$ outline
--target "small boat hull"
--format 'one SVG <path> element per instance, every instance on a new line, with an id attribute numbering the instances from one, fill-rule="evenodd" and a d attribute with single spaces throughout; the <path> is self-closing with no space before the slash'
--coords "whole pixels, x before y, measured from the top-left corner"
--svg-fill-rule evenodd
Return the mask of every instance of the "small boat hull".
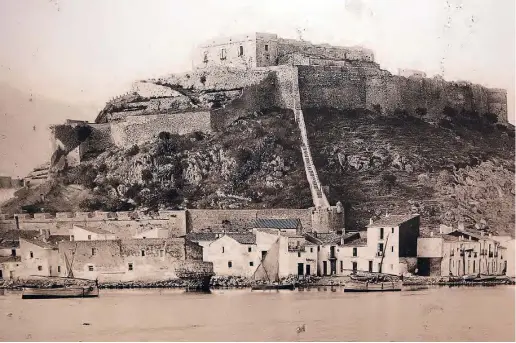
<path id="1" fill-rule="evenodd" d="M 383 282 L 377 283 L 355 282 L 351 282 L 344 285 L 344 292 L 384 292 L 401 291 L 402 287 L 401 282 Z"/>
<path id="2" fill-rule="evenodd" d="M 47 289 L 27 288 L 24 289 L 22 295 L 22 299 L 47 299 L 70 298 L 82 298 L 99 297 L 99 289 L 96 287 L 64 287 L 62 288 L 51 288 Z"/>
<path id="3" fill-rule="evenodd" d="M 293 290 L 295 289 L 295 285 L 293 284 L 289 284 L 287 285 L 260 285 L 254 286 L 253 285 L 252 290 Z"/>

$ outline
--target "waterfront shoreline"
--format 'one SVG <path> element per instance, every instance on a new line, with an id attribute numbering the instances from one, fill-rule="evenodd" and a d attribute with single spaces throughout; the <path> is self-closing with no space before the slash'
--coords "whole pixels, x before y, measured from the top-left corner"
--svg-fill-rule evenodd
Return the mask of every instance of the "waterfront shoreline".
<path id="1" fill-rule="evenodd" d="M 173 279 L 168 280 L 152 281 L 129 281 L 107 282 L 98 282 L 99 289 L 182 289 L 196 289 L 201 281 L 195 280 Z M 477 286 L 515 285 L 515 280 L 510 278 L 480 282 L 464 281 L 450 281 L 446 278 L 438 277 L 408 277 L 403 279 L 403 287 L 448 286 Z M 292 277 L 286 278 L 280 281 L 279 284 L 290 284 L 295 283 L 298 288 L 339 287 L 344 286 L 346 282 L 349 282 L 350 278 L 345 276 L 337 277 L 315 277 L 307 282 L 299 281 Z M 250 288 L 256 283 L 250 279 L 243 277 L 228 277 L 214 276 L 210 282 L 210 289 L 243 289 Z M 13 290 L 25 288 L 50 288 L 63 285 L 63 282 L 52 280 L 4 280 L 0 285 L 0 289 L 4 289 Z"/>

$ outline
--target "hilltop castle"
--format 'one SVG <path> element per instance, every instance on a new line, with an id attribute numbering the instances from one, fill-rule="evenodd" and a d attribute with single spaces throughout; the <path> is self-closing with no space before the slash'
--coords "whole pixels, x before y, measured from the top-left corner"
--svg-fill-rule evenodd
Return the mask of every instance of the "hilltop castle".
<path id="1" fill-rule="evenodd" d="M 187 73 L 171 75 L 157 79 L 139 81 L 134 84 L 133 91 L 108 101 L 94 123 L 71 120 L 64 124 L 52 126 L 52 139 L 54 150 L 51 163 L 51 171 L 73 166 L 113 146 L 126 148 L 153 140 L 163 131 L 180 135 L 196 132 L 208 133 L 222 130 L 240 117 L 243 111 L 260 111 L 272 108 L 288 109 L 292 111 L 301 132 L 301 149 L 307 178 L 309 182 L 316 214 L 320 213 L 321 217 L 314 220 L 322 230 L 328 230 L 330 223 L 341 222 L 342 209 L 329 203 L 326 195 L 328 186 L 321 183 L 314 165 L 304 121 L 303 109 L 330 108 L 341 110 L 366 109 L 383 116 L 400 115 L 417 116 L 427 121 L 435 121 L 455 113 L 488 116 L 499 123 L 507 124 L 507 98 L 505 90 L 493 89 L 465 82 L 448 82 L 439 77 L 427 78 L 424 72 L 400 68 L 399 75 L 393 75 L 376 64 L 373 51 L 360 47 L 339 47 L 281 38 L 274 34 L 254 33 L 208 41 L 196 48 L 192 62 L 193 70 Z"/>

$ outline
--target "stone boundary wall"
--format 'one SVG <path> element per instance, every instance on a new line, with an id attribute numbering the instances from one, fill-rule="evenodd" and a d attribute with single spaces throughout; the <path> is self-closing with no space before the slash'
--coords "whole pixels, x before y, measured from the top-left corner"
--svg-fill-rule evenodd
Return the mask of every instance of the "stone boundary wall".
<path id="1" fill-rule="evenodd" d="M 327 107 L 345 110 L 358 108 L 374 110 L 380 110 L 382 114 L 390 115 L 397 111 L 405 111 L 410 115 L 418 116 L 417 111 L 421 109 L 426 110 L 425 118 L 438 119 L 442 118 L 445 107 L 450 107 L 458 111 L 476 111 L 479 115 L 484 115 L 489 112 L 497 115 L 499 122 L 507 123 L 507 114 L 506 91 L 497 89 L 491 89 L 478 85 L 465 82 L 449 82 L 439 78 L 404 77 L 391 74 L 383 70 L 363 64 L 354 64 L 346 66 L 326 66 L 322 67 L 308 66 L 298 66 L 299 74 L 299 84 L 302 107 L 307 108 L 322 108 Z"/>
<path id="2" fill-rule="evenodd" d="M 142 213 L 134 212 L 59 212 L 54 215 L 47 213 L 37 213 L 33 215 L 25 214 L 18 214 L 12 215 L 0 214 L 0 230 L 50 230 L 51 234 L 58 234 L 69 235 L 73 225 L 89 227 L 102 228 L 115 234 L 120 238 L 130 238 L 136 234 L 154 228 L 164 228 L 169 230 L 169 237 L 178 237 L 186 234 L 186 215 L 185 211 L 161 211 L 158 213 L 146 215 Z M 18 216 L 18 221 L 14 218 Z"/>
<path id="3" fill-rule="evenodd" d="M 192 209 L 187 211 L 187 232 L 197 232 L 208 228 L 217 229 L 221 226 L 223 221 L 228 220 L 233 227 L 245 227 L 251 221 L 257 219 L 300 219 L 304 229 L 311 228 L 312 223 L 311 219 L 312 209 L 268 209 L 246 210 L 214 210 Z"/>
<path id="4" fill-rule="evenodd" d="M 197 112 L 191 112 L 170 114 L 135 116 L 129 116 L 123 122 L 110 122 L 113 141 L 117 147 L 128 147 L 137 144 L 141 144 L 152 140 L 158 137 L 159 133 L 163 131 L 182 135 L 198 131 L 206 133 L 211 132 L 211 116 L 210 112 L 201 111 Z"/>

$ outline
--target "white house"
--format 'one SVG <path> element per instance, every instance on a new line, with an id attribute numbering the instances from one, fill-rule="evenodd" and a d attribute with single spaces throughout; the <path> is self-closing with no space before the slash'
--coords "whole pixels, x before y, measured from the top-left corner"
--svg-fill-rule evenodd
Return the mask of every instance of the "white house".
<path id="1" fill-rule="evenodd" d="M 71 240 L 79 241 L 100 240 L 113 240 L 118 239 L 116 235 L 108 231 L 98 228 L 88 227 L 73 225 L 71 236 Z"/>
<path id="2" fill-rule="evenodd" d="M 212 242 L 206 245 L 203 249 L 203 261 L 212 262 L 215 275 L 232 276 L 240 276 L 251 277 L 256 269 L 260 261 L 260 254 L 257 249 L 255 233 L 228 233 L 223 234 Z"/>

